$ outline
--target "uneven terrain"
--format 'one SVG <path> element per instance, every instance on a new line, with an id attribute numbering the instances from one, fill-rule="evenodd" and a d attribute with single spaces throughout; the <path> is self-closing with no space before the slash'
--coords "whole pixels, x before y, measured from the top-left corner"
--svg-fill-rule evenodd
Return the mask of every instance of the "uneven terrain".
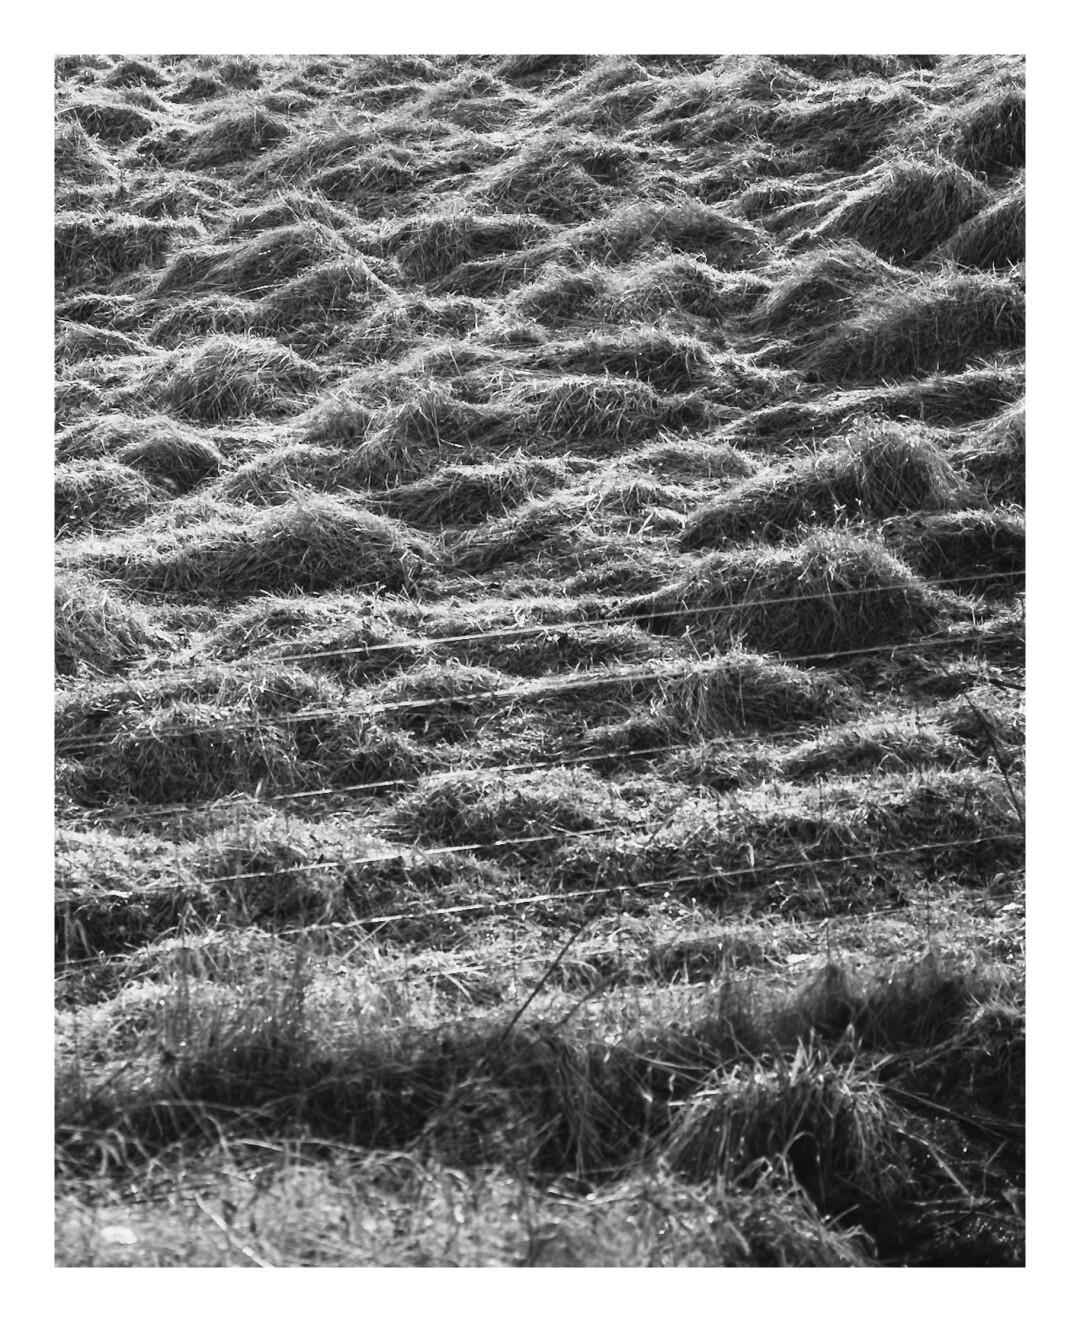
<path id="1" fill-rule="evenodd" d="M 67 1266 L 1016 1266 L 1024 1262 L 1024 63 L 1013 56 L 79 56 L 56 60 L 56 717 L 57 1263 Z"/>

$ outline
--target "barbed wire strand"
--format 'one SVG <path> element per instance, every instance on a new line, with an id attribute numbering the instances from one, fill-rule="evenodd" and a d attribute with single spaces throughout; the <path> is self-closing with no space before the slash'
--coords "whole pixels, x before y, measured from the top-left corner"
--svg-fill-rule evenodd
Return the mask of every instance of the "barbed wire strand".
<path id="1" fill-rule="evenodd" d="M 298 801 L 376 793 L 386 789 L 409 789 L 472 776 L 478 777 L 517 774 L 554 769 L 569 769 L 599 762 L 624 762 L 654 758 L 670 753 L 706 753 L 715 744 L 725 749 L 742 745 L 771 745 L 802 737 L 805 743 L 820 743 L 822 739 L 841 732 L 854 723 L 893 728 L 916 722 L 914 712 L 903 712 L 889 719 L 858 718 L 817 727 L 806 723 L 775 730 L 732 732 L 691 743 L 684 739 L 678 742 L 633 749 L 616 749 L 568 757 L 551 756 L 545 759 L 505 764 L 464 766 L 411 776 L 271 794 L 241 793 L 228 797 L 156 806 L 124 803 L 102 808 L 88 808 L 68 819 L 73 822 L 110 821 L 116 824 L 189 814 L 234 813 L 241 809 Z"/>
<path id="2" fill-rule="evenodd" d="M 363 655 L 387 651 L 399 652 L 411 648 L 425 649 L 460 643 L 537 635 L 552 632 L 608 627 L 620 624 L 634 624 L 652 619 L 681 618 L 741 609 L 748 606 L 757 608 L 819 600 L 831 600 L 836 597 L 915 590 L 918 585 L 908 583 L 834 590 L 830 592 L 719 604 L 699 607 L 677 606 L 653 612 L 618 615 L 616 606 L 608 616 L 511 627 L 489 631 L 367 644 L 346 648 L 283 654 L 278 656 L 252 659 L 299 661 Z M 1026 570 L 1008 570 L 930 580 L 925 585 L 939 587 L 951 584 L 1023 577 Z M 278 641 L 266 646 L 289 647 L 288 642 Z M 246 656 L 235 658 L 237 662 L 248 660 Z"/>
<path id="3" fill-rule="evenodd" d="M 816 868 L 865 861 L 885 857 L 900 857 L 923 853 L 941 853 L 957 847 L 1023 841 L 1024 835 L 1016 831 L 861 852 L 818 859 L 802 859 L 736 869 L 721 869 L 583 889 L 538 892 L 527 895 L 477 901 L 456 905 L 369 916 L 345 921 L 328 921 L 281 929 L 274 934 L 282 937 L 332 933 L 467 914 L 492 914 L 503 910 L 582 899 L 590 899 L 655 890 L 667 890 L 693 884 L 788 872 L 808 866 Z M 870 907 L 857 913 L 818 915 L 811 919 L 784 919 L 794 925 L 818 925 L 839 919 L 859 919 L 875 914 L 907 909 L 908 905 L 891 905 L 883 908 Z M 65 968 L 129 958 L 124 956 L 92 956 L 85 959 L 60 961 Z M 361 859 L 317 866 L 346 866 L 370 860 Z M 260 874 L 236 874 L 240 878 L 254 878 Z M 69 909 L 72 901 L 69 896 L 65 901 Z M 476 846 L 461 846 L 456 849 L 467 849 Z"/>
<path id="4" fill-rule="evenodd" d="M 263 714 L 249 718 L 193 725 L 182 729 L 166 729 L 152 732 L 157 739 L 185 738 L 202 733 L 222 733 L 265 726 L 284 725 L 333 716 L 360 720 L 399 710 L 418 710 L 456 705 L 460 707 L 475 703 L 505 701 L 580 691 L 584 689 L 638 682 L 643 683 L 722 671 L 726 660 L 722 657 L 662 668 L 654 667 L 600 674 L 589 672 L 579 678 L 560 678 L 494 689 L 383 703 L 372 703 L 350 710 L 341 706 L 303 709 L 295 713 Z M 934 647 L 961 646 L 986 640 L 985 633 L 931 637 L 906 643 L 882 644 L 858 648 L 826 651 L 777 658 L 775 664 L 785 665 L 883 653 L 897 653 Z M 135 733 L 129 730 L 119 730 L 107 735 L 61 736 L 56 741 L 56 754 L 106 748 L 122 735 Z M 170 708 L 160 708 L 165 715 Z"/>

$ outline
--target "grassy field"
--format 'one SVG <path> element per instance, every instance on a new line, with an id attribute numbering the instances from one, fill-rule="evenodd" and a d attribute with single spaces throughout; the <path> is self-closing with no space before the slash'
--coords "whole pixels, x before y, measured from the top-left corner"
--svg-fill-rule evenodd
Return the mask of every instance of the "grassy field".
<path id="1" fill-rule="evenodd" d="M 1024 1264 L 1025 87 L 1021 56 L 79 56 L 56 60 L 56 1261 L 63 1266 L 1015 1266 Z"/>

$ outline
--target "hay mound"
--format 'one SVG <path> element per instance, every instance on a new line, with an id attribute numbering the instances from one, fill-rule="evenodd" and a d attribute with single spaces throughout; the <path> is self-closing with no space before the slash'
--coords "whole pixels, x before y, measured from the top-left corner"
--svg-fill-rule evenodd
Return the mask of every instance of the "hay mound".
<path id="1" fill-rule="evenodd" d="M 117 569 L 132 586 L 190 597 L 205 595 L 227 599 L 247 596 L 256 592 L 321 591 L 351 585 L 399 591 L 413 582 L 429 555 L 426 544 L 391 521 L 347 505 L 329 496 L 318 496 L 272 508 L 241 525 L 216 529 L 212 526 L 174 549 L 152 554 L 138 553 L 122 560 Z"/>
<path id="2" fill-rule="evenodd" d="M 965 223 L 930 256 L 932 260 L 988 270 L 1008 267 L 1025 261 L 1026 197 L 1022 183 L 1016 189 L 984 209 Z"/>
<path id="3" fill-rule="evenodd" d="M 122 102 L 80 97 L 62 110 L 57 118 L 62 122 L 71 121 L 77 123 L 88 133 L 102 141 L 114 145 L 121 144 L 143 136 L 156 127 L 154 119 L 133 106 Z"/>
<path id="4" fill-rule="evenodd" d="M 929 578 L 948 579 L 960 577 L 971 581 L 957 583 L 955 590 L 962 593 L 1009 595 L 1024 589 L 1025 522 L 1022 512 L 995 510 L 967 510 L 891 521 L 882 530 L 886 543 L 914 568 Z"/>
<path id="5" fill-rule="evenodd" d="M 714 547 L 753 536 L 768 538 L 787 532 L 802 523 L 825 522 L 842 512 L 851 517 L 884 517 L 906 511 L 951 509 L 962 496 L 962 483 L 946 457 L 926 435 L 892 422 L 859 426 L 844 442 L 819 454 L 773 466 L 733 487 L 691 513 L 679 538 L 684 549 Z"/>
<path id="6" fill-rule="evenodd" d="M 777 662 L 756 654 L 735 649 L 717 660 L 660 685 L 661 711 L 674 729 L 691 740 L 710 739 L 728 732 L 749 727 L 767 730 L 785 728 L 799 722 L 833 719 L 851 706 L 851 693 L 837 680 Z"/>
<path id="7" fill-rule="evenodd" d="M 160 498 L 160 493 L 146 477 L 112 459 L 77 459 L 58 466 L 54 480 L 54 519 L 56 536 L 74 536 L 92 532 L 107 532 L 138 523 L 152 511 Z"/>
<path id="8" fill-rule="evenodd" d="M 212 123 L 196 131 L 188 144 L 184 163 L 187 168 L 195 171 L 239 162 L 280 143 L 289 135 L 290 130 L 286 122 L 257 106 L 252 109 L 216 118 Z"/>
<path id="9" fill-rule="evenodd" d="M 976 359 L 1024 347 L 1025 303 L 1023 292 L 1013 280 L 988 275 L 947 271 L 895 292 L 869 293 L 862 299 L 855 315 L 808 353 L 804 366 L 814 380 L 890 382 L 900 376 L 932 372 L 958 372 Z"/>
<path id="10" fill-rule="evenodd" d="M 172 351 L 167 360 L 150 371 L 148 383 L 158 405 L 199 423 L 261 415 L 277 416 L 291 409 L 294 396 L 310 389 L 321 381 L 321 370 L 274 340 L 252 336 L 217 335 L 190 347 Z"/>
<path id="11" fill-rule="evenodd" d="M 159 429 L 139 440 L 128 444 L 116 452 L 119 461 L 177 492 L 186 492 L 219 472 L 223 459 L 222 453 L 212 441 L 201 436 L 175 430 Z"/>
<path id="12" fill-rule="evenodd" d="M 816 242 L 845 238 L 853 239 L 891 263 L 909 266 L 917 262 L 991 201 L 990 191 L 962 168 L 944 159 L 924 161 L 901 159 L 869 172 L 864 186 L 845 198 L 806 238 Z"/>
<path id="13" fill-rule="evenodd" d="M 754 651 L 775 651 L 791 656 L 814 655 L 901 641 L 923 632 L 941 616 L 943 605 L 929 588 L 879 542 L 831 530 L 811 535 L 797 545 L 718 552 L 703 559 L 676 584 L 626 603 L 622 610 L 661 632 L 703 631 L 717 640 L 742 640 Z M 683 608 L 701 613 L 681 617 Z"/>
<path id="14" fill-rule="evenodd" d="M 74 184 L 88 185 L 113 183 L 119 178 L 119 172 L 108 156 L 76 120 L 58 123 L 54 135 L 54 170 L 57 183 L 65 181 Z"/>
<path id="15" fill-rule="evenodd" d="M 168 643 L 161 632 L 153 627 L 144 608 L 121 600 L 111 591 L 88 575 L 68 570 L 59 572 L 55 580 L 54 651 L 56 674 L 62 676 L 75 676 L 82 666 L 96 675 L 114 675 L 147 655 L 151 649 Z"/>
<path id="16" fill-rule="evenodd" d="M 54 232 L 55 268 L 57 284 L 61 288 L 91 284 L 106 284 L 115 277 L 155 263 L 175 242 L 195 237 L 200 230 L 193 222 L 168 219 L 152 219 L 131 215 L 113 215 L 105 217 L 89 212 L 68 212 L 57 215 Z"/>
<path id="17" fill-rule="evenodd" d="M 625 818 L 627 809 L 614 788 L 586 770 L 554 768 L 543 772 L 507 775 L 484 772 L 466 772 L 433 780 L 400 799 L 393 812 L 393 823 L 421 844 L 488 844 L 496 841 L 586 829 L 613 824 Z M 516 847 L 523 857 L 541 857 L 552 852 L 559 842 L 546 841 Z"/>
<path id="18" fill-rule="evenodd" d="M 445 276 L 464 263 L 502 253 L 520 251 L 550 236 L 551 227 L 532 215 L 487 216 L 458 208 L 445 214 L 424 215 L 402 222 L 386 239 L 386 249 L 395 255 L 403 271 L 414 280 L 426 282 Z"/>
<path id="19" fill-rule="evenodd" d="M 857 243 L 847 242 L 799 255 L 753 309 L 749 322 L 756 328 L 792 333 L 820 327 L 827 320 L 839 320 L 852 309 L 857 298 L 865 292 L 895 285 L 902 279 L 901 273 L 884 260 Z"/>
<path id="20" fill-rule="evenodd" d="M 712 360 L 708 347 L 693 336 L 675 335 L 657 328 L 631 329 L 616 336 L 595 331 L 582 339 L 549 343 L 524 356 L 524 364 L 538 369 L 570 374 L 604 374 L 613 373 L 638 379 L 664 393 L 689 392 L 712 382 Z"/>
<path id="21" fill-rule="evenodd" d="M 467 466 L 446 465 L 427 477 L 391 488 L 378 498 L 378 507 L 389 515 L 417 527 L 432 528 L 475 525 L 490 517 L 500 517 L 534 496 L 549 494 L 569 479 L 569 471 L 558 461 L 525 458 L 519 455 L 498 463 Z"/>

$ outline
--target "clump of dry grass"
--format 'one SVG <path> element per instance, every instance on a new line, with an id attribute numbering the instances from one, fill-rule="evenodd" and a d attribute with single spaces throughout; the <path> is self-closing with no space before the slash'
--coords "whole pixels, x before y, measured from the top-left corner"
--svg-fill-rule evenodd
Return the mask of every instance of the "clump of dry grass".
<path id="1" fill-rule="evenodd" d="M 187 348 L 191 342 L 217 335 L 240 336 L 259 332 L 259 307 L 250 300 L 222 293 L 216 293 L 196 298 L 179 300 L 161 312 L 150 327 L 149 338 L 156 345 L 168 348 Z"/>
<path id="2" fill-rule="evenodd" d="M 971 218 L 931 254 L 930 260 L 987 270 L 1012 266 L 1025 260 L 1026 196 L 1022 183 Z"/>
<path id="3" fill-rule="evenodd" d="M 660 709 L 680 735 L 695 739 L 712 739 L 730 730 L 751 727 L 762 729 L 785 728 L 797 723 L 833 719 L 849 709 L 853 698 L 846 686 L 831 676 L 801 670 L 738 648 L 671 680 L 662 680 L 658 686 Z"/>
<path id="4" fill-rule="evenodd" d="M 444 465 L 438 471 L 416 481 L 390 488 L 377 497 L 378 507 L 391 516 L 417 527 L 434 528 L 477 524 L 490 517 L 501 517 L 533 496 L 549 494 L 569 479 L 568 469 L 558 460 L 529 459 L 519 455 L 496 463 L 466 466 Z"/>
<path id="5" fill-rule="evenodd" d="M 55 582 L 54 645 L 55 668 L 58 675 L 75 676 L 84 665 L 92 674 L 107 675 L 119 672 L 147 655 L 153 647 L 160 648 L 168 642 L 162 631 L 153 625 L 145 608 L 127 601 L 90 575 L 63 569 L 57 575 Z"/>
<path id="6" fill-rule="evenodd" d="M 626 460 L 636 468 L 654 473 L 670 481 L 690 482 L 723 480 L 734 481 L 750 477 L 757 469 L 757 462 L 745 453 L 734 448 L 730 443 L 714 441 L 699 437 L 681 436 L 677 437 L 662 437 L 627 453 Z"/>
<path id="7" fill-rule="evenodd" d="M 176 429 L 160 428 L 143 437 L 124 446 L 115 453 L 118 460 L 175 492 L 187 492 L 204 480 L 217 476 L 223 462 L 222 452 L 211 439 Z"/>
<path id="8" fill-rule="evenodd" d="M 135 107 L 120 101 L 105 98 L 100 96 L 79 96 L 59 112 L 58 118 L 61 123 L 71 121 L 77 123 L 87 132 L 103 142 L 113 145 L 122 144 L 147 134 L 156 126 L 154 119 Z"/>
<path id="9" fill-rule="evenodd" d="M 921 517 L 890 520 L 882 529 L 885 540 L 907 563 L 929 578 L 963 578 L 967 581 L 956 584 L 956 591 L 964 593 L 1012 594 L 1024 590 L 1025 522 L 1022 510 L 978 509 L 925 515 Z"/>
<path id="10" fill-rule="evenodd" d="M 1024 87 L 1008 77 L 959 108 L 940 112 L 934 126 L 940 135 L 943 149 L 947 151 L 967 169 L 990 176 L 1024 166 L 1026 149 L 1026 99 Z"/>
<path id="11" fill-rule="evenodd" d="M 847 1211 L 852 1202 L 890 1205 L 910 1178 L 902 1122 L 875 1080 L 861 1075 L 854 1063 L 840 1061 L 812 1037 L 788 1060 L 734 1066 L 715 1075 L 681 1112 L 665 1151 L 668 1162 L 686 1178 L 697 1181 L 720 1177 L 727 1183 L 755 1183 L 776 1163 L 803 1187 L 823 1212 Z"/>
<path id="12" fill-rule="evenodd" d="M 813 379 L 831 381 L 886 381 L 917 373 L 959 371 L 976 359 L 1024 347 L 1025 305 L 1023 292 L 1009 279 L 989 275 L 946 270 L 907 288 L 864 295 L 852 317 L 807 353 L 804 364 Z"/>
<path id="13" fill-rule="evenodd" d="M 1025 496 L 1026 406 L 1024 398 L 1020 398 L 963 441 L 954 452 L 954 460 L 982 486 L 991 502 L 1004 501 L 1022 505 Z"/>
<path id="14" fill-rule="evenodd" d="M 348 256 L 351 250 L 337 231 L 313 219 L 259 231 L 223 249 L 217 245 L 185 249 L 165 268 L 155 289 L 159 295 L 176 289 L 199 290 L 223 288 L 230 292 L 249 293 L 272 289 L 314 265 Z"/>
<path id="15" fill-rule="evenodd" d="M 127 446 L 158 438 L 167 443 L 178 441 L 188 434 L 182 425 L 163 415 L 150 415 L 141 417 L 120 413 L 100 412 L 91 417 L 73 424 L 58 434 L 55 445 L 55 458 L 61 463 L 71 460 L 115 456 L 118 451 Z"/>
<path id="16" fill-rule="evenodd" d="M 813 655 L 900 641 L 925 631 L 940 615 L 942 607 L 932 591 L 879 541 L 842 532 L 827 531 L 812 534 L 797 544 L 770 548 L 752 547 L 708 555 L 673 584 L 647 596 L 627 601 L 621 609 L 658 631 L 704 630 L 720 639 L 744 639 L 750 649 L 798 655 Z M 680 616 L 680 610 L 696 611 L 695 615 Z"/>
<path id="17" fill-rule="evenodd" d="M 936 725 L 922 723 L 862 721 L 833 732 L 826 732 L 797 746 L 782 758 L 781 773 L 792 780 L 823 779 L 861 774 L 884 774 L 910 772 L 923 768 L 957 769 L 971 761 L 959 740 Z"/>
<path id="18" fill-rule="evenodd" d="M 554 768 L 545 771 L 502 775 L 490 772 L 464 772 L 454 776 L 440 776 L 402 797 L 393 810 L 393 821 L 397 829 L 408 832 L 418 844 L 479 845 L 505 840 L 576 831 L 616 824 L 625 819 L 627 810 L 614 788 L 586 770 Z M 535 858 L 549 855 L 558 842 L 544 841 L 515 846 L 521 856 Z"/>
<path id="19" fill-rule="evenodd" d="M 84 212 L 68 212 L 57 215 L 54 231 L 55 265 L 56 277 L 60 287 L 105 283 L 115 277 L 155 263 L 176 242 L 197 237 L 201 231 L 195 223 L 185 220 L 155 219 L 123 214 L 105 216 Z"/>
<path id="20" fill-rule="evenodd" d="M 851 517 L 882 517 L 914 510 L 935 511 L 954 507 L 963 496 L 963 485 L 946 456 L 925 433 L 890 422 L 859 426 L 842 442 L 818 454 L 772 466 L 738 484 L 692 511 L 679 537 L 684 548 L 714 547 L 753 536 L 767 540 L 801 525 L 834 520 L 841 512 Z"/>
<path id="21" fill-rule="evenodd" d="M 759 264 L 766 256 L 766 243 L 760 231 L 725 215 L 717 209 L 695 198 L 685 197 L 672 202 L 636 201 L 616 209 L 600 219 L 567 234 L 564 244 L 573 253 L 604 264 L 623 263 L 650 247 L 703 257 L 713 266 L 722 270 L 737 270 Z"/>
<path id="22" fill-rule="evenodd" d="M 394 255 L 405 273 L 412 279 L 427 282 L 445 276 L 464 263 L 506 252 L 515 252 L 533 245 L 549 237 L 552 228 L 533 215 L 485 215 L 459 207 L 444 212 L 424 215 L 399 223 L 386 237 L 386 250 Z"/>
<path id="23" fill-rule="evenodd" d="M 290 135 L 290 128 L 286 122 L 256 105 L 251 108 L 216 117 L 212 122 L 197 130 L 186 145 L 184 164 L 189 169 L 200 170 L 238 163 L 281 143 Z"/>
<path id="24" fill-rule="evenodd" d="M 312 267 L 268 292 L 259 301 L 257 314 L 262 325 L 278 330 L 291 330 L 310 322 L 327 322 L 355 316 L 359 311 L 391 294 L 389 288 L 372 270 L 368 263 L 358 257 L 347 257 L 325 262 Z"/>
<path id="25" fill-rule="evenodd" d="M 350 487 L 348 471 L 339 450 L 298 442 L 274 447 L 242 463 L 225 476 L 217 490 L 229 500 L 261 505 L 274 505 L 296 500 L 311 492 L 329 492 Z"/>
<path id="26" fill-rule="evenodd" d="M 860 189 L 847 195 L 806 237 L 806 242 L 851 238 L 892 263 L 910 266 L 924 257 L 991 201 L 990 191 L 962 168 L 946 160 L 920 160 L 901 157 L 868 173 Z"/>
<path id="27" fill-rule="evenodd" d="M 167 85 L 168 80 L 162 72 L 149 62 L 135 58 L 127 58 L 119 61 L 104 77 L 104 84 L 111 87 L 135 87 L 140 86 L 159 88 Z"/>
<path id="28" fill-rule="evenodd" d="M 190 346 L 171 351 L 166 359 L 147 372 L 146 387 L 158 405 L 197 422 L 213 422 L 259 415 L 279 415 L 293 408 L 296 395 L 311 389 L 323 379 L 320 369 L 272 339 L 253 336 L 214 335 Z"/>
<path id="29" fill-rule="evenodd" d="M 256 593 L 299 590 L 317 592 L 349 585 L 380 587 L 397 592 L 414 582 L 431 555 L 421 537 L 393 522 L 323 494 L 271 508 L 238 525 L 214 524 L 194 530 L 176 544 L 108 546 L 101 553 L 119 576 L 138 589 L 168 592 L 182 598 L 238 598 Z"/>
<path id="30" fill-rule="evenodd" d="M 83 361 L 90 358 L 128 356 L 147 353 L 148 349 L 144 342 L 117 330 L 79 323 L 67 323 L 59 321 L 55 344 L 55 359 L 58 366 Z"/>
<path id="31" fill-rule="evenodd" d="M 345 342 L 346 352 L 363 361 L 388 359 L 415 348 L 423 338 L 435 336 L 463 336 L 476 329 L 489 310 L 482 300 L 458 295 L 427 297 L 412 293 L 395 294 L 385 298 L 359 319 Z"/>
<path id="32" fill-rule="evenodd" d="M 161 497 L 161 491 L 142 475 L 114 459 L 73 459 L 57 468 L 54 480 L 54 518 L 56 535 L 74 536 L 92 532 L 106 532 L 138 523 L 153 510 Z"/>
<path id="33" fill-rule="evenodd" d="M 525 357 L 525 363 L 538 369 L 572 374 L 589 373 L 601 374 L 614 373 L 638 379 L 665 393 L 689 392 L 711 383 L 712 361 L 708 347 L 693 336 L 677 335 L 652 327 L 644 329 L 635 328 L 616 335 L 594 332 L 581 339 L 549 342 Z"/>
<path id="34" fill-rule="evenodd" d="M 58 122 L 54 136 L 54 169 L 56 181 L 87 185 L 115 183 L 119 176 L 118 170 L 101 146 L 91 138 L 81 124 L 74 120 Z"/>
<path id="35" fill-rule="evenodd" d="M 564 224 L 584 221 L 595 215 L 614 195 L 613 190 L 598 180 L 589 168 L 590 148 L 565 130 L 556 130 L 554 134 L 538 137 L 528 142 L 507 160 L 489 169 L 476 191 L 476 196 L 500 210 L 541 217 L 546 220 Z"/>
<path id="36" fill-rule="evenodd" d="M 638 321 L 653 325 L 667 314 L 688 315 L 708 323 L 710 330 L 734 312 L 730 282 L 709 263 L 685 254 L 645 259 L 612 275 L 601 305 L 604 316 L 618 324 Z"/>
<path id="37" fill-rule="evenodd" d="M 484 696 L 505 684 L 505 676 L 488 667 L 462 664 L 453 657 L 443 660 L 426 662 L 385 680 L 372 692 L 378 710 L 384 703 L 390 707 L 380 718 L 388 729 L 402 730 L 426 741 L 457 743 L 477 734 L 491 714 L 492 705 Z"/>
<path id="38" fill-rule="evenodd" d="M 791 333 L 819 328 L 829 320 L 839 320 L 851 309 L 859 295 L 871 290 L 880 292 L 883 287 L 894 286 L 902 280 L 901 273 L 884 260 L 857 243 L 847 242 L 815 249 L 795 257 L 753 309 L 749 319 L 755 328 Z"/>

